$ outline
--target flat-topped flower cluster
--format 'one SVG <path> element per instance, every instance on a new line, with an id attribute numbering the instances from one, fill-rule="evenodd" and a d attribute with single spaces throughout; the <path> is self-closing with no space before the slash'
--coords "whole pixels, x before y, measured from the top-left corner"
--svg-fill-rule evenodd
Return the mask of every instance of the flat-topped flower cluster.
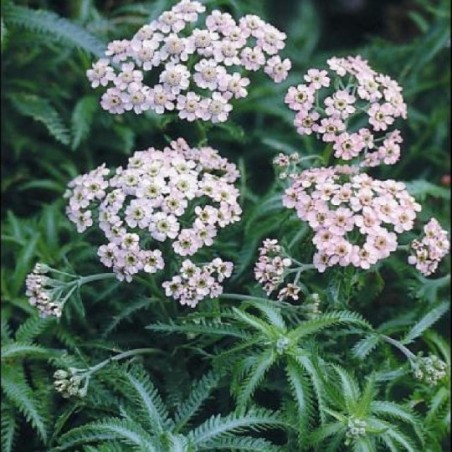
<path id="1" fill-rule="evenodd" d="M 291 67 L 290 59 L 282 60 L 278 53 L 285 47 L 286 34 L 254 15 L 248 15 L 237 21 L 229 14 L 215 10 L 205 18 L 205 28 L 195 28 L 199 15 L 207 10 L 200 2 L 188 0 L 183 0 L 168 11 L 162 13 L 159 18 L 144 26 L 129 40 L 115 40 L 108 44 L 106 56 L 94 64 L 87 74 L 93 88 L 110 86 L 102 97 L 101 106 L 114 115 L 133 110 L 138 115 L 150 109 L 160 115 L 168 111 L 177 111 L 181 119 L 192 121 L 198 119 L 215 123 L 226 121 L 232 108 L 231 100 L 247 97 L 250 80 L 242 75 L 246 72 L 262 70 L 278 84 L 286 78 Z M 146 84 L 145 76 L 148 71 L 158 72 L 158 84 L 151 87 Z"/>
<path id="2" fill-rule="evenodd" d="M 126 168 L 120 167 L 113 172 L 102 166 L 87 174 L 79 176 L 69 184 L 67 213 L 70 220 L 76 224 L 79 233 L 96 223 L 109 243 L 100 246 L 98 253 L 102 263 L 108 268 L 112 268 L 118 279 L 130 282 L 133 276 L 139 272 L 154 273 L 164 268 L 166 256 L 162 253 L 163 245 L 169 241 L 176 256 L 193 256 L 202 248 L 211 246 L 219 230 L 240 220 L 242 210 L 238 203 L 239 191 L 233 186 L 240 174 L 235 165 L 220 157 L 217 151 L 209 147 L 192 150 L 182 138 L 162 150 L 151 149 L 137 152 L 129 159 Z"/>
<path id="3" fill-rule="evenodd" d="M 163 287 L 167 296 L 179 301 L 180 304 L 189 306 L 193 308 L 201 301 L 206 298 L 217 298 L 224 292 L 221 283 L 232 275 L 233 265 L 231 262 L 226 262 L 219 258 L 215 258 L 213 261 L 200 267 L 195 265 L 192 261 L 188 259 L 184 260 L 178 274 L 171 280 L 163 283 Z"/>
<path id="4" fill-rule="evenodd" d="M 433 274 L 437 269 L 440 262 L 448 253 L 450 247 L 450 243 L 448 238 L 447 231 L 443 230 L 437 220 L 433 218 L 424 226 L 424 236 L 421 240 L 413 240 L 410 246 L 412 253 L 408 260 L 410 264 L 415 265 L 418 271 L 427 276 Z"/>
<path id="5" fill-rule="evenodd" d="M 286 99 L 289 108 L 296 111 L 295 126 L 301 135 L 315 135 L 317 139 L 331 146 L 335 158 L 340 159 L 335 166 L 304 170 L 300 172 L 299 163 L 301 159 L 281 154 L 275 158 L 274 164 L 281 171 L 280 178 L 291 181 L 283 197 L 283 203 L 286 207 L 295 209 L 299 218 L 307 222 L 314 233 L 313 243 L 317 249 L 312 262 L 320 273 L 335 265 L 367 269 L 399 248 L 399 235 L 414 229 L 416 216 L 422 208 L 407 191 L 404 183 L 393 180 L 379 181 L 364 173 L 365 169 L 383 164 L 394 164 L 400 159 L 400 145 L 403 141 L 399 130 L 391 128 L 397 118 L 407 118 L 407 108 L 402 95 L 402 88 L 388 76 L 375 72 L 363 58 L 358 57 L 334 58 L 327 60 L 329 70 L 310 69 L 304 77 L 305 83 L 289 89 Z M 446 232 L 442 230 L 437 221 L 433 219 L 425 228 L 427 237 L 421 241 L 415 240 L 411 246 L 413 254 L 408 261 L 426 275 L 433 273 L 450 248 Z"/>
<path id="6" fill-rule="evenodd" d="M 299 218 L 307 222 L 314 232 L 313 242 L 317 250 L 313 262 L 319 272 L 324 272 L 326 268 L 337 265 L 344 266 L 352 265 L 359 268 L 368 269 L 380 260 L 386 258 L 397 249 L 399 234 L 413 229 L 416 215 L 422 208 L 407 191 L 404 183 L 391 180 L 382 181 L 373 179 L 369 175 L 357 173 L 346 167 L 330 167 L 305 170 L 293 178 L 291 187 L 287 189 L 283 198 L 284 206 L 295 209 Z"/>
<path id="7" fill-rule="evenodd" d="M 309 69 L 304 78 L 305 83 L 290 88 L 285 100 L 291 110 L 296 111 L 295 126 L 299 134 L 304 135 L 316 134 L 323 142 L 332 144 L 335 157 L 345 161 L 358 160 L 361 166 L 376 166 L 382 164 L 395 164 L 399 159 L 402 139 L 399 130 L 390 130 L 397 118 L 407 118 L 407 108 L 402 95 L 402 89 L 396 82 L 386 75 L 378 73 L 370 67 L 367 61 L 358 56 L 356 57 L 339 58 L 333 57 L 327 61 L 330 70 Z"/>

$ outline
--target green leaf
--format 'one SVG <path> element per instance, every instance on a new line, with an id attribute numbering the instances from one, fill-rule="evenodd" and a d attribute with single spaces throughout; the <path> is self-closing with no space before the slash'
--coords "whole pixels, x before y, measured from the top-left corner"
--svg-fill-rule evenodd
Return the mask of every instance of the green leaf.
<path id="1" fill-rule="evenodd" d="M 179 325 L 172 322 L 167 324 L 161 323 L 149 325 L 145 328 L 154 331 L 169 334 L 173 333 L 186 334 L 190 335 L 197 334 L 195 335 L 202 334 L 203 335 L 208 334 L 224 336 L 230 336 L 245 339 L 249 337 L 249 334 L 229 325 L 223 323 L 219 323 L 204 321 L 199 324 L 185 324 Z"/>
<path id="2" fill-rule="evenodd" d="M 51 135 L 58 141 L 68 146 L 70 142 L 70 136 L 69 131 L 56 109 L 52 106 L 48 100 L 39 97 L 33 94 L 17 93 L 9 96 L 15 108 L 22 114 L 44 124 Z"/>
<path id="3" fill-rule="evenodd" d="M 17 433 L 18 425 L 13 411 L 10 407 L 6 407 L 6 403 L 2 402 L 1 417 L 1 438 L 2 452 L 13 452 L 15 440 Z"/>
<path id="4" fill-rule="evenodd" d="M 253 357 L 254 364 L 249 371 L 248 375 L 240 386 L 237 396 L 237 405 L 239 409 L 244 408 L 250 400 L 257 387 L 263 379 L 276 360 L 277 356 L 273 350 L 274 349 L 269 349 L 260 355 Z"/>
<path id="5" fill-rule="evenodd" d="M 188 397 L 179 407 L 175 415 L 175 430 L 178 431 L 189 422 L 190 419 L 197 414 L 197 412 L 203 403 L 209 396 L 214 388 L 217 386 L 219 379 L 219 375 L 213 372 L 209 372 L 198 381 L 193 383 L 192 388 Z"/>
<path id="6" fill-rule="evenodd" d="M 336 312 L 327 313 L 310 320 L 303 322 L 294 330 L 289 333 L 288 337 L 294 341 L 297 341 L 306 336 L 317 333 L 326 328 L 339 324 L 347 324 L 359 326 L 366 330 L 371 328 L 370 324 L 361 316 L 357 313 L 346 311 L 338 311 Z"/>
<path id="7" fill-rule="evenodd" d="M 421 336 L 423 332 L 429 328 L 436 322 L 448 311 L 449 307 L 449 302 L 443 302 L 434 308 L 426 314 L 423 318 L 419 320 L 416 324 L 406 335 L 401 342 L 403 344 L 408 344 L 414 341 L 417 337 Z"/>
<path id="8" fill-rule="evenodd" d="M 220 450 L 224 450 L 228 452 L 233 451 L 245 451 L 254 452 L 258 451 L 273 452 L 281 451 L 281 448 L 262 438 L 257 438 L 246 436 L 227 436 L 208 442 L 204 445 L 197 448 L 200 451 L 206 451 L 210 452 Z"/>
<path id="9" fill-rule="evenodd" d="M 5 22 L 11 27 L 14 26 L 27 29 L 35 33 L 41 34 L 60 43 L 64 43 L 86 51 L 100 58 L 104 56 L 104 44 L 91 34 L 81 27 L 58 15 L 49 11 L 39 10 L 35 10 L 25 7 L 10 4 L 4 9 L 3 14 Z"/>
<path id="10" fill-rule="evenodd" d="M 43 415 L 41 407 L 35 395 L 27 382 L 22 370 L 18 370 L 16 366 L 3 366 L 1 376 L 1 385 L 7 399 L 23 414 L 26 419 L 38 433 L 41 439 L 45 442 L 47 438 L 46 420 Z"/>
<path id="11" fill-rule="evenodd" d="M 286 373 L 294 398 L 297 403 L 298 416 L 297 423 L 297 432 L 300 443 L 304 441 L 308 434 L 310 421 L 313 416 L 312 395 L 312 391 L 298 362 L 290 358 L 286 367 Z"/>
<path id="12" fill-rule="evenodd" d="M 354 356 L 362 360 L 366 358 L 375 348 L 380 342 L 380 337 L 376 334 L 369 333 L 368 335 L 355 344 L 353 348 L 353 352 Z"/>
<path id="13" fill-rule="evenodd" d="M 264 409 L 253 409 L 243 413 L 235 413 L 225 416 L 215 415 L 197 428 L 190 432 L 189 437 L 197 447 L 205 446 L 209 442 L 218 438 L 223 435 L 242 431 L 246 429 L 255 430 L 263 429 L 265 427 L 280 427 L 287 426 L 286 422 L 282 420 L 278 414 L 272 411 Z"/>
<path id="14" fill-rule="evenodd" d="M 309 442 L 312 444 L 317 444 L 322 442 L 326 439 L 334 435 L 336 437 L 341 436 L 345 434 L 345 428 L 342 422 L 335 422 L 327 424 L 321 426 L 312 433 L 309 437 Z"/>
<path id="15" fill-rule="evenodd" d="M 126 373 L 126 379 L 127 383 L 135 397 L 135 401 L 137 405 L 143 412 L 142 421 L 148 426 L 150 431 L 160 434 L 165 431 L 166 427 L 170 424 L 169 415 L 157 391 L 148 376 L 143 369 L 137 367 L 131 371 Z"/>
<path id="16" fill-rule="evenodd" d="M 423 202 L 429 197 L 438 198 L 446 200 L 450 200 L 450 190 L 433 184 L 425 180 L 415 180 L 417 181 L 407 182 L 405 184 L 409 193 L 413 196 L 418 200 Z"/>
<path id="17" fill-rule="evenodd" d="M 335 370 L 339 377 L 342 390 L 342 393 L 345 404 L 349 413 L 354 413 L 357 408 L 357 404 L 361 396 L 361 392 L 358 384 L 354 377 L 347 371 L 339 366 L 333 365 L 334 370 Z"/>
<path id="18" fill-rule="evenodd" d="M 58 356 L 59 352 L 57 350 L 47 349 L 43 347 L 38 345 L 15 342 L 10 344 L 7 344 L 1 347 L 1 360 L 10 359 L 14 359 L 28 357 L 35 359 L 46 359 L 52 357 Z"/>
<path id="19" fill-rule="evenodd" d="M 54 450 L 66 450 L 82 444 L 93 442 L 109 441 L 119 440 L 126 445 L 138 446 L 142 450 L 148 452 L 157 452 L 158 450 L 155 446 L 155 442 L 151 436 L 138 424 L 134 423 L 133 421 L 115 418 L 106 418 L 98 422 L 93 422 L 73 429 L 61 437 L 59 441 L 60 446 Z"/>
<path id="20" fill-rule="evenodd" d="M 29 317 L 25 322 L 21 324 L 16 333 L 15 337 L 18 342 L 30 342 L 32 341 L 49 327 L 55 324 L 56 320 L 55 318 L 49 317 L 41 318 L 43 317 L 34 316 L 36 317 Z"/>
<path id="21" fill-rule="evenodd" d="M 18 256 L 16 266 L 12 283 L 12 289 L 13 293 L 17 295 L 25 281 L 25 278 L 31 266 L 31 262 L 34 257 L 36 253 L 36 247 L 38 243 L 39 238 L 39 234 L 37 232 L 26 244 Z"/>
<path id="22" fill-rule="evenodd" d="M 86 96 L 78 101 L 73 111 L 71 120 L 72 136 L 72 141 L 71 146 L 72 150 L 77 149 L 82 141 L 88 136 L 95 113 L 98 107 L 98 100 L 93 96 Z"/>

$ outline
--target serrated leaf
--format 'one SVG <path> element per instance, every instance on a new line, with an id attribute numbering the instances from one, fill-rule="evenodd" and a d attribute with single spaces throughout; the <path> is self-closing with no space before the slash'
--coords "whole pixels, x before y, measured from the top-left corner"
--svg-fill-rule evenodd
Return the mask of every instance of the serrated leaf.
<path id="1" fill-rule="evenodd" d="M 423 332 L 429 328 L 436 322 L 448 311 L 449 307 L 449 303 L 445 302 L 439 305 L 435 308 L 428 312 L 424 317 L 419 320 L 416 324 L 406 335 L 401 342 L 403 344 L 408 344 L 414 341 L 417 337 L 421 336 Z"/>
<path id="2" fill-rule="evenodd" d="M 82 141 L 88 136 L 90 130 L 94 115 L 98 107 L 98 100 L 93 96 L 86 96 L 78 101 L 73 111 L 71 120 L 72 136 L 72 141 L 71 146 L 72 150 L 77 149 Z"/>
<path id="3" fill-rule="evenodd" d="M 10 26 L 20 27 L 45 36 L 46 38 L 65 43 L 84 50 L 100 58 L 104 56 L 104 45 L 100 40 L 81 27 L 62 17 L 50 11 L 38 10 L 34 10 L 26 7 L 10 4 L 2 11 L 5 22 Z"/>
<path id="4" fill-rule="evenodd" d="M 9 96 L 15 108 L 22 114 L 44 124 L 49 132 L 55 139 L 63 144 L 68 145 L 70 142 L 70 135 L 69 131 L 60 115 L 48 100 L 39 97 L 33 94 L 17 93 Z"/>

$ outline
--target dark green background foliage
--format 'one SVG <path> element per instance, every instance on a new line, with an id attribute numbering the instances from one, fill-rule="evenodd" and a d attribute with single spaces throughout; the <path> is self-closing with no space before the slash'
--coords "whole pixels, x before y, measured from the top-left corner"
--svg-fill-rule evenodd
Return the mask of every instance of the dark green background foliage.
<path id="1" fill-rule="evenodd" d="M 153 450 L 171 451 L 182 450 L 345 450 L 343 420 L 351 415 L 372 418 L 375 431 L 354 450 L 449 450 L 446 443 L 449 427 L 449 377 L 432 389 L 414 380 L 404 355 L 379 339 L 380 332 L 402 341 L 415 353 L 433 354 L 450 363 L 447 315 L 450 262 L 446 261 L 432 278 L 421 278 L 400 254 L 366 272 L 344 269 L 306 276 L 306 286 L 320 294 L 322 315 L 309 320 L 302 306 L 281 306 L 275 302 L 205 301 L 194 312 L 166 299 L 153 281 L 139 277 L 130 285 L 108 281 L 87 286 L 68 303 L 61 321 L 39 318 L 24 296 L 24 279 L 37 261 L 85 275 L 102 271 L 90 234 L 79 235 L 65 217 L 63 194 L 70 179 L 105 162 L 112 167 L 124 164 L 131 151 L 162 146 L 181 135 L 194 145 L 202 138 L 197 128 L 170 115 L 112 116 L 99 107 L 100 92 L 91 89 L 84 73 L 112 39 L 126 38 L 175 3 L 171 0 L 139 1 L 130 0 L 2 1 L 2 273 L 2 450 L 41 451 L 57 448 L 90 451 Z M 277 88 L 263 76 L 255 76 L 249 97 L 237 104 L 229 122 L 208 129 L 208 143 L 240 167 L 243 221 L 224 232 L 219 241 L 219 254 L 236 262 L 236 271 L 225 291 L 263 297 L 253 281 L 252 268 L 262 238 L 279 238 L 299 258 L 308 261 L 309 245 L 299 232 L 302 224 L 277 201 L 282 188 L 276 181 L 271 161 L 278 152 L 299 152 L 302 157 L 323 151 L 313 139 L 298 136 L 292 124 L 293 115 L 282 103 L 288 86 L 300 83 L 306 69 L 322 66 L 332 55 L 362 54 L 376 70 L 389 74 L 403 86 L 410 119 L 400 124 L 405 140 L 399 165 L 371 171 L 375 177 L 401 179 L 424 206 L 417 229 L 433 215 L 449 230 L 450 106 L 450 13 L 448 0 L 375 1 L 371 0 L 206 0 L 207 7 L 218 7 L 237 16 L 254 12 L 288 33 L 285 53 L 295 64 L 289 79 Z M 135 359 L 134 365 L 110 365 L 95 375 L 85 399 L 64 400 L 52 390 L 52 373 L 60 367 L 89 367 L 118 352 L 138 347 L 154 347 L 154 354 Z M 279 355 L 272 344 L 286 333 L 294 341 Z M 125 439 L 119 431 L 132 432 L 139 440 Z M 155 402 L 159 415 L 146 409 Z M 212 438 L 215 430 L 232 433 Z M 102 433 L 108 440 L 102 447 L 98 441 Z M 76 446 L 87 440 L 93 446 Z"/>

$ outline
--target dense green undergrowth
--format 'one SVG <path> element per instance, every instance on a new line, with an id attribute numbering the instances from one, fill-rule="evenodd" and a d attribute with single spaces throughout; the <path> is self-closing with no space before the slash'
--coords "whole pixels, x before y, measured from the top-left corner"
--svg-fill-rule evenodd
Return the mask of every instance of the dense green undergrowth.
<path id="1" fill-rule="evenodd" d="M 304 263 L 312 253 L 310 238 L 298 217 L 281 204 L 282 185 L 271 163 L 279 152 L 309 157 L 319 155 L 314 138 L 296 135 L 292 114 L 283 103 L 288 87 L 299 83 L 307 69 L 322 66 L 330 56 L 363 55 L 377 71 L 390 75 L 402 85 L 409 118 L 400 126 L 404 137 L 399 164 L 371 170 L 373 178 L 401 180 L 423 206 L 415 230 L 434 216 L 447 231 L 450 227 L 449 131 L 450 119 L 450 7 L 447 1 L 418 0 L 409 5 L 399 29 L 409 22 L 415 31 L 398 43 L 389 37 L 363 35 L 356 47 L 330 36 L 324 8 L 311 0 L 291 0 L 282 8 L 275 0 L 205 0 L 206 6 L 231 12 L 236 17 L 255 13 L 288 33 L 285 55 L 293 61 L 290 78 L 277 87 L 262 75 L 255 75 L 249 97 L 236 104 L 228 122 L 203 128 L 177 120 L 176 114 L 110 115 L 99 107 L 100 90 L 92 91 L 85 74 L 111 40 L 127 37 L 175 3 L 170 0 L 101 2 L 83 0 L 65 1 L 2 1 L 2 244 L 2 451 L 204 451 L 229 450 L 432 451 L 448 450 L 450 427 L 450 334 L 447 329 L 449 315 L 450 261 L 443 261 L 435 275 L 424 277 L 406 262 L 406 255 L 397 253 L 366 271 L 340 267 L 301 275 L 307 293 L 292 303 L 269 299 L 255 281 L 253 269 L 263 239 L 276 238 Z M 194 146 L 204 140 L 239 167 L 242 220 L 220 234 L 216 251 L 236 265 L 232 278 L 225 283 L 225 296 L 201 302 L 193 311 L 168 298 L 152 276 L 139 276 L 130 285 L 110 278 L 75 288 L 60 318 L 41 318 L 25 297 L 25 279 L 38 261 L 66 273 L 85 276 L 104 272 L 95 252 L 95 234 L 78 234 L 65 215 L 65 192 L 68 181 L 105 163 L 112 168 L 123 164 L 135 149 L 161 148 L 180 136 Z M 447 375 L 432 385 L 415 376 L 431 354 L 447 364 Z M 54 389 L 54 374 L 61 383 L 76 375 L 76 396 L 65 398 Z"/>

